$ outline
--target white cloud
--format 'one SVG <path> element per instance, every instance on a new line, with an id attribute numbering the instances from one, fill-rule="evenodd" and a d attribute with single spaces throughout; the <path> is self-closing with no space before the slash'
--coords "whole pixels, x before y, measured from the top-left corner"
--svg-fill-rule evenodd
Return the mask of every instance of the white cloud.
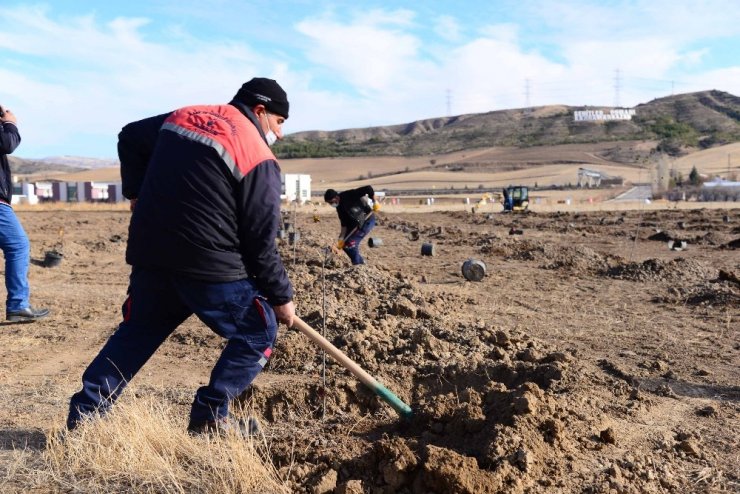
<path id="1" fill-rule="evenodd" d="M 740 94 L 740 66 L 713 70 L 699 74 L 692 75 L 686 77 L 686 84 L 694 88 L 701 88 L 702 90 L 715 89 L 730 93 L 736 96 Z"/>
<path id="2" fill-rule="evenodd" d="M 13 21 L 4 32 L 14 40 L 12 46 L 5 46 L 11 60 L 18 54 L 32 54 L 52 69 L 40 71 L 38 67 L 26 67 L 28 76 L 17 70 L 3 78 L 3 92 L 9 95 L 8 99 L 23 103 L 17 112 L 20 119 L 34 123 L 23 128 L 24 142 L 53 144 L 54 140 L 61 145 L 78 135 L 87 134 L 90 139 L 99 134 L 109 141 L 107 155 L 115 155 L 115 136 L 124 123 L 188 104 L 227 102 L 243 82 L 260 68 L 261 75 L 278 65 L 251 50 L 247 45 L 234 42 L 203 42 L 181 38 L 171 45 L 147 41 L 138 30 L 150 21 L 143 19 L 117 19 L 102 25 L 92 15 L 53 21 L 38 9 L 20 9 L 15 11 L 1 11 L 0 16 L 10 15 Z"/>
<path id="3" fill-rule="evenodd" d="M 737 21 L 740 16 L 740 3 L 733 0 L 702 0 L 691 2 L 677 2 L 673 0 L 624 0 L 616 2 L 595 2 L 584 0 L 561 2 L 552 2 L 548 0 L 522 3 L 522 16 L 547 25 L 563 39 L 580 40 L 600 40 L 612 39 L 616 41 L 637 40 L 644 38 L 659 37 L 670 40 L 674 43 L 684 43 L 704 39 L 717 38 L 740 35 L 740 25 Z"/>
<path id="4" fill-rule="evenodd" d="M 436 17 L 434 24 L 434 31 L 441 39 L 452 42 L 460 41 L 461 37 L 461 29 L 458 20 L 451 16 L 447 15 Z"/>
<path id="5" fill-rule="evenodd" d="M 521 107 L 525 106 L 525 83 L 527 79 L 551 80 L 560 76 L 564 68 L 558 64 L 550 62 L 540 55 L 524 53 L 519 46 L 508 41 L 490 38 L 480 38 L 457 49 L 452 54 L 444 70 L 455 78 L 451 84 L 454 89 L 453 114 L 478 112 L 504 108 Z"/>
<path id="6" fill-rule="evenodd" d="M 507 23 L 505 24 L 498 24 L 485 26 L 481 30 L 482 37 L 498 41 L 510 45 L 516 45 L 519 41 L 519 28 L 516 24 Z"/>
<path id="7" fill-rule="evenodd" d="M 335 77 L 352 85 L 361 95 L 366 96 L 376 93 L 391 90 L 404 70 L 413 70 L 420 45 L 419 39 L 409 34 L 397 30 L 396 25 L 406 25 L 409 16 L 402 12 L 396 17 L 389 14 L 374 12 L 363 18 L 356 18 L 348 25 L 329 18 L 303 20 L 295 27 L 310 40 L 305 53 L 313 63 L 325 69 Z M 387 28 L 384 23 L 390 24 Z"/>

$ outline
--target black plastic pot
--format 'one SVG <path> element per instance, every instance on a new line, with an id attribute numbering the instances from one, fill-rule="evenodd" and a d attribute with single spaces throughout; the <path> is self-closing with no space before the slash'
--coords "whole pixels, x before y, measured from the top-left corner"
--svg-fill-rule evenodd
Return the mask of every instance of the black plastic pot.
<path id="1" fill-rule="evenodd" d="M 47 251 L 43 262 L 43 266 L 48 268 L 57 266 L 62 262 L 63 254 L 56 251 Z"/>
<path id="2" fill-rule="evenodd" d="M 430 243 L 423 243 L 421 247 L 421 255 L 424 256 L 433 256 L 434 254 L 434 245 Z"/>
<path id="3" fill-rule="evenodd" d="M 466 280 L 471 281 L 481 281 L 486 273 L 486 266 L 484 262 L 476 259 L 468 259 L 463 263 L 462 268 L 462 273 Z"/>

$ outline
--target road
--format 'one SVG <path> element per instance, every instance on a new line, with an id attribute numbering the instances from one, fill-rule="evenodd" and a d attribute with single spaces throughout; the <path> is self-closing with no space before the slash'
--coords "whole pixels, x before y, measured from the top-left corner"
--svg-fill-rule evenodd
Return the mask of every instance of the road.
<path id="1" fill-rule="evenodd" d="M 652 193 L 651 186 L 647 185 L 641 186 L 636 186 L 630 189 L 624 193 L 611 200 L 610 202 L 631 201 L 643 201 L 652 199 Z"/>

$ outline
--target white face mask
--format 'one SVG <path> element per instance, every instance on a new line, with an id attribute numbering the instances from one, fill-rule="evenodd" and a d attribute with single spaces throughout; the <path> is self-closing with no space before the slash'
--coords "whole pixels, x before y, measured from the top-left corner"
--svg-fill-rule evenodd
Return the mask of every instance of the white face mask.
<path id="1" fill-rule="evenodd" d="M 265 134 L 265 136 L 268 146 L 272 146 L 278 139 L 276 134 L 271 130 L 268 114 L 269 113 L 265 112 L 265 116 L 267 119 L 268 126 L 268 130 Z"/>
<path id="2" fill-rule="evenodd" d="M 265 136 L 268 146 L 272 146 L 278 139 L 276 135 L 272 130 L 269 130 L 265 135 Z"/>

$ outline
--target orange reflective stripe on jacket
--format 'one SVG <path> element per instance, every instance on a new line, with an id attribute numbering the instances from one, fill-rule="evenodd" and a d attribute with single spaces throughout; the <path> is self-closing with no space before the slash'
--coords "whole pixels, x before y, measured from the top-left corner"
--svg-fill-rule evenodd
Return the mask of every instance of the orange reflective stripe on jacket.
<path id="1" fill-rule="evenodd" d="M 170 130 L 184 137 L 213 148 L 227 165 L 236 179 L 240 180 L 256 166 L 263 161 L 276 159 L 274 155 L 254 125 L 236 107 L 229 105 L 205 105 L 185 107 L 175 111 L 168 117 L 163 125 L 162 129 Z"/>

